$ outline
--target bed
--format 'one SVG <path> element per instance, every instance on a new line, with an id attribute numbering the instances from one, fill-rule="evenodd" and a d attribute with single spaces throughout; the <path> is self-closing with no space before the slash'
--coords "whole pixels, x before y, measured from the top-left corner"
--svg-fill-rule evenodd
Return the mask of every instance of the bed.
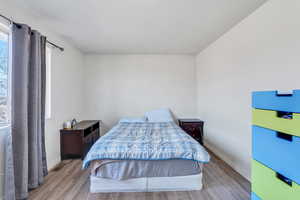
<path id="1" fill-rule="evenodd" d="M 90 183 L 90 192 L 94 193 L 103 192 L 143 192 L 200 190 L 202 187 L 202 172 L 203 164 L 209 162 L 209 155 L 205 149 L 196 141 L 182 130 L 178 125 L 171 121 L 167 122 L 142 122 L 120 122 L 96 142 L 88 153 L 83 162 L 83 168 L 91 168 Z"/>

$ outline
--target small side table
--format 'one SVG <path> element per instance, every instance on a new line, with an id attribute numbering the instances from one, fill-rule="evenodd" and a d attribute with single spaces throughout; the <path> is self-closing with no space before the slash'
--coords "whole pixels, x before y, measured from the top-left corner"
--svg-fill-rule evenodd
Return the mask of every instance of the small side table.
<path id="1" fill-rule="evenodd" d="M 74 128 L 70 129 L 64 129 L 60 130 L 61 146 L 61 160 L 67 159 L 78 158 L 84 159 L 85 156 L 88 152 L 93 144 L 97 141 L 100 136 L 100 127 L 101 121 L 97 120 L 86 120 L 80 122 L 76 124 Z"/>
<path id="2" fill-rule="evenodd" d="M 203 145 L 203 130 L 204 122 L 199 119 L 178 119 L 179 125 L 185 132 L 191 136 L 202 145 Z"/>

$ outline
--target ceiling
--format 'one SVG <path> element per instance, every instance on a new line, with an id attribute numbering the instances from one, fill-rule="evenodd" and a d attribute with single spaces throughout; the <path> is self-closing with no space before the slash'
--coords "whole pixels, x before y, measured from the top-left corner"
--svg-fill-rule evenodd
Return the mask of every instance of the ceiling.
<path id="1" fill-rule="evenodd" d="M 80 49 L 83 53 L 124 54 L 193 54 L 198 53 L 240 21 L 251 13 L 267 0 L 51 0 L 47 1 L 35 0 L 13 0 L 35 17 L 37 17 L 44 22 L 53 30 L 67 39 Z"/>

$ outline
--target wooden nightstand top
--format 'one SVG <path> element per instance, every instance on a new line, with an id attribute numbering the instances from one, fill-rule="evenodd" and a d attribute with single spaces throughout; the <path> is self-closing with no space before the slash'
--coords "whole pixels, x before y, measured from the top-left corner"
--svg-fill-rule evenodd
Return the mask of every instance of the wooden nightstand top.
<path id="1" fill-rule="evenodd" d="M 95 125 L 93 124 L 99 123 L 100 126 L 101 124 L 101 120 L 84 120 L 82 121 L 81 121 L 75 125 L 75 127 L 71 130 L 83 130 L 89 127 Z"/>
<path id="2" fill-rule="evenodd" d="M 181 123 L 203 123 L 203 121 L 199 119 L 193 118 L 182 118 L 177 120 Z"/>
<path id="3" fill-rule="evenodd" d="M 61 129 L 61 131 L 81 131 L 93 126 L 94 125 L 98 123 L 99 123 L 99 126 L 101 126 L 101 120 L 85 120 L 78 122 L 73 128 L 67 129 Z"/>

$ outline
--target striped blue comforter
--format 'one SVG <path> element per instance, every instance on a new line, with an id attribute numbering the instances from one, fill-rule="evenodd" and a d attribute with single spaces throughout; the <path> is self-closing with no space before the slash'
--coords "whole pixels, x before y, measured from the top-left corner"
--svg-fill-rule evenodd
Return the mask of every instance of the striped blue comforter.
<path id="1" fill-rule="evenodd" d="M 181 159 L 192 160 L 204 163 L 209 162 L 210 157 L 206 150 L 196 141 L 173 122 L 164 122 L 154 123 L 146 122 L 144 123 L 119 123 L 114 127 L 105 135 L 100 138 L 92 147 L 86 156 L 83 162 L 83 168 L 87 168 L 92 160 L 162 160 Z"/>

